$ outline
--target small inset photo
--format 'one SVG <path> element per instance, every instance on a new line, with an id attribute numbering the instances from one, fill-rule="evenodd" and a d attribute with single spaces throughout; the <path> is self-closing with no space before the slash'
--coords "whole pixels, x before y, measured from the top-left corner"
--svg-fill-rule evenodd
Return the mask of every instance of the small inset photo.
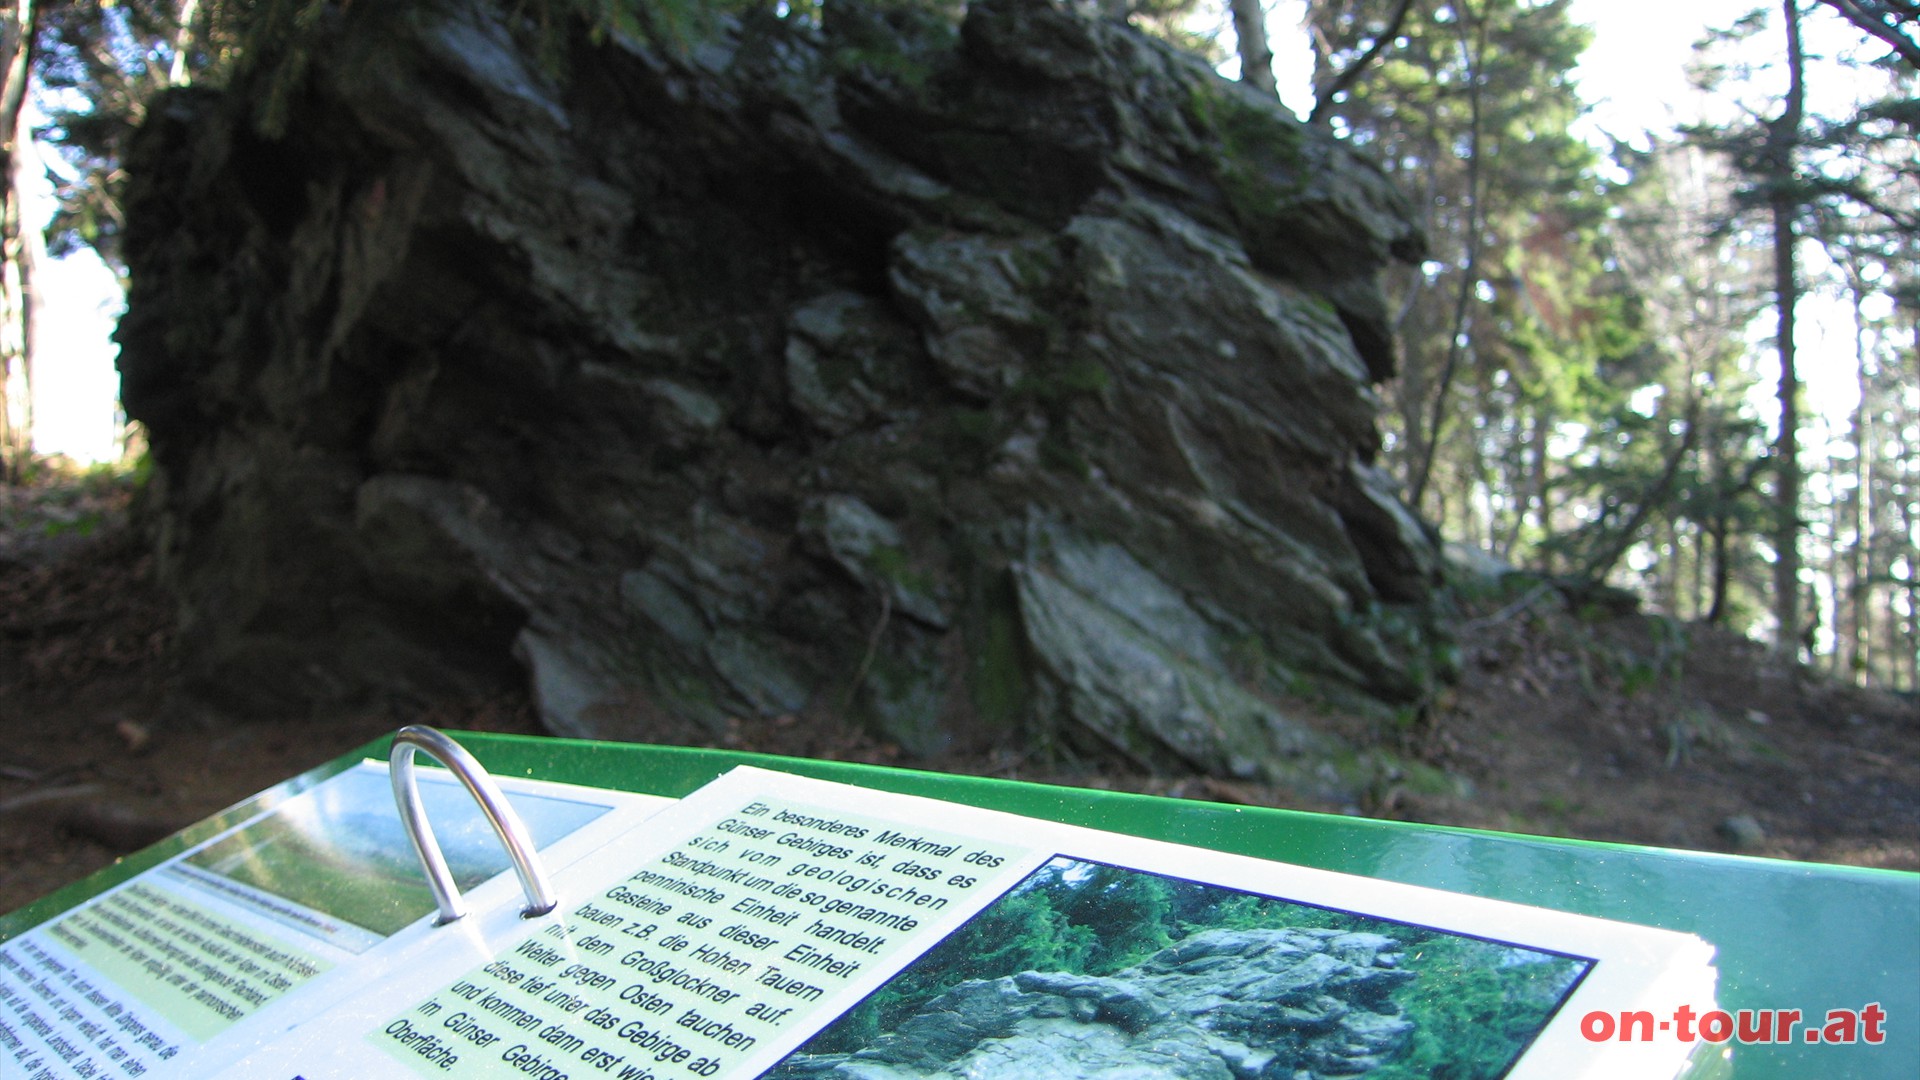
<path id="1" fill-rule="evenodd" d="M 179 875 L 265 917 L 359 952 L 435 910 L 435 902 L 397 811 L 385 768 L 360 768 L 343 773 L 191 855 L 174 868 Z M 424 767 L 416 771 L 422 800 L 456 884 L 464 893 L 511 865 L 490 825 L 474 809 L 470 795 L 442 770 Z M 507 795 L 538 847 L 545 847 L 608 812 L 608 805 L 513 791 Z"/>
<path id="2" fill-rule="evenodd" d="M 1592 960 L 1080 859 L 1056 856 L 764 1075 L 769 1080 L 1132 1078 L 1166 1080 L 1257 1076 L 1279 1080 L 1492 1080 L 1507 1073 L 1589 971 Z"/>

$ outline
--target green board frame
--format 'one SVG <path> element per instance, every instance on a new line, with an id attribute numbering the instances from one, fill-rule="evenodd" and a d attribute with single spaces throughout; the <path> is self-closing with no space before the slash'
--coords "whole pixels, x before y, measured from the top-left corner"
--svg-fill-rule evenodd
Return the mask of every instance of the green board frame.
<path id="1" fill-rule="evenodd" d="M 1720 1009 L 1797 1009 L 1815 1023 L 1830 1009 L 1857 1009 L 1876 1001 L 1885 1012 L 1885 1039 L 1880 1045 L 1726 1045 L 1724 1054 L 1704 1053 L 1694 1074 L 1750 1080 L 1802 1080 L 1806 1077 L 1911 1080 L 1920 1074 L 1920 874 L 1560 839 L 1193 801 L 730 751 L 450 731 L 493 773 L 679 797 L 742 764 L 1230 852 L 1694 933 L 1716 946 Z M 384 738 L 268 790 L 10 915 L 0 916 L 2 942 L 366 758 L 384 759 L 390 742 Z"/>

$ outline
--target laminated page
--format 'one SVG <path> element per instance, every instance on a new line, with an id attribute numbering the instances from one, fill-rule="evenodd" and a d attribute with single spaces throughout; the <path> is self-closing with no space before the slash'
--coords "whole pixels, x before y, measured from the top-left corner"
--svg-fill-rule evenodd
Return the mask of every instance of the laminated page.
<path id="1" fill-rule="evenodd" d="M 385 764 L 365 761 L 0 945 L 0 1077 L 45 1080 L 203 1076 L 383 977 L 389 957 L 431 929 L 436 906 L 398 817 Z M 498 782 L 548 860 L 599 848 L 672 800 L 563 784 L 502 778 Z M 520 894 L 498 842 L 467 794 L 443 769 L 421 768 L 416 773 L 428 813 L 457 880 L 476 906 L 509 903 Z M 441 934 L 440 949 L 458 943 Z"/>
<path id="2" fill-rule="evenodd" d="M 560 907 L 529 920 L 505 904 L 453 928 L 459 948 L 415 940 L 391 978 L 222 1074 L 230 1080 L 361 1080 L 368 1077 L 534 1080 L 879 1080 L 1109 1076 L 1342 1078 L 1511 1077 L 1521 1080 L 1680 1075 L 1692 1048 L 1670 1040 L 1593 1043 L 1580 1034 L 1581 1016 L 1667 1013 L 1676 1002 L 1712 1005 L 1711 948 L 1689 935 L 1044 822 L 961 805 L 740 768 L 554 875 Z"/>

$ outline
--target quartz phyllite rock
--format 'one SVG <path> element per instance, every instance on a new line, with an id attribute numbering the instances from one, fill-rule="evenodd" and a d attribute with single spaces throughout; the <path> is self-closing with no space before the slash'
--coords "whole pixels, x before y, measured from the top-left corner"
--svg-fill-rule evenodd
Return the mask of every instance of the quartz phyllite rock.
<path id="1" fill-rule="evenodd" d="M 1040 0 L 975 2 L 961 23 L 907 6 L 830 2 L 818 24 L 764 14 L 705 26 L 673 46 L 578 30 L 540 44 L 499 5 L 468 0 L 422 8 L 356 4 L 317 34 L 280 130 L 258 129 L 257 86 L 167 94 L 130 155 L 130 308 L 120 330 L 126 405 L 150 430 L 162 575 L 181 603 L 194 671 L 204 685 L 254 709 L 382 695 L 428 697 L 518 678 L 530 682 L 547 726 L 564 735 L 646 740 L 673 722 L 721 727 L 729 716 L 855 713 L 913 752 L 1010 739 L 1099 747 L 1142 764 L 1334 787 L 1340 748 L 1300 717 L 1303 699 L 1393 710 L 1420 700 L 1444 651 L 1432 630 L 1433 546 L 1376 469 L 1373 382 L 1392 372 L 1392 345 L 1375 273 L 1421 248 L 1403 203 L 1375 166 L 1196 61 L 1123 26 Z"/>
<path id="2" fill-rule="evenodd" d="M 1389 995 L 1418 975 L 1399 966 L 1399 944 L 1383 935 L 1311 929 L 1213 929 L 1194 934 L 1131 968 L 1106 976 L 1030 971 L 995 979 L 962 982 L 865 1047 L 849 1054 L 799 1054 L 768 1075 L 770 1080 L 899 1080 L 1121 1077 L 1217 1080 L 1244 1076 L 1313 1078 L 1362 1075 L 1399 1055 L 1415 1029 Z"/>

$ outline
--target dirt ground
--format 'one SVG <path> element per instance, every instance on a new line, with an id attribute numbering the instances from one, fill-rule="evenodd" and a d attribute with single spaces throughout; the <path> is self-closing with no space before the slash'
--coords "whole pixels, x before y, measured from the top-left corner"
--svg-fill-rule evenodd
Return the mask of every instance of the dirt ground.
<path id="1" fill-rule="evenodd" d="M 1462 606 L 1458 631 L 1465 663 L 1463 680 L 1407 727 L 1375 737 L 1375 750 L 1405 764 L 1351 805 L 1328 805 L 1268 787 L 1203 778 L 1129 775 L 1107 762 L 1033 762 L 1013 754 L 908 762 L 894 746 L 815 718 L 744 722 L 713 744 L 774 753 L 868 761 L 1193 798 L 1920 871 L 1920 702 L 1825 681 L 1776 661 L 1746 639 L 1638 615 L 1579 615 L 1551 588 L 1516 586 Z M 172 608 L 153 582 L 152 558 L 129 522 L 125 480 L 70 475 L 22 488 L 0 487 L 0 911 L 9 911 L 253 793 L 411 721 L 474 730 L 539 733 L 530 703 L 516 695 L 404 712 L 390 709 L 307 717 L 237 717 L 212 710 L 183 692 L 172 645 Z M 1352 731 L 1352 718 L 1329 717 L 1330 726 Z"/>

